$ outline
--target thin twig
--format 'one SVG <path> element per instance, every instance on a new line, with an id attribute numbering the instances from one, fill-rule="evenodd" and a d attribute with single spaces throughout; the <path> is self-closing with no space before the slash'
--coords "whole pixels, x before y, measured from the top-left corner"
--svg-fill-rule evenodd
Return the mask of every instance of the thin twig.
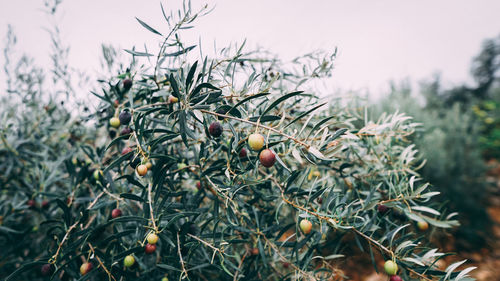
<path id="1" fill-rule="evenodd" d="M 183 279 L 183 275 L 185 275 L 187 278 L 188 274 L 186 270 L 180 248 L 180 244 L 179 233 L 177 233 L 177 240 L 178 254 L 179 256 L 182 269 L 182 273 L 180 277 L 180 279 Z"/>
<path id="2" fill-rule="evenodd" d="M 151 182 L 148 186 L 148 204 L 149 206 L 151 219 L 155 232 L 159 232 L 158 231 L 154 217 L 154 214 L 152 205 L 152 201 L 151 192 L 152 186 Z"/>
<path id="3" fill-rule="evenodd" d="M 109 270 L 106 267 L 99 257 L 99 256 L 95 254 L 95 251 L 93 247 L 89 242 L 88 245 L 92 253 L 96 258 L 101 267 L 102 267 L 107 274 L 108 276 L 108 280 L 112 280 L 116 281 L 116 280 Z"/>
<path id="4" fill-rule="evenodd" d="M 239 263 L 238 267 L 234 275 L 233 281 L 236 281 L 239 273 L 243 264 L 243 263 L 246 258 L 248 254 L 248 250 L 243 256 Z"/>
<path id="5" fill-rule="evenodd" d="M 317 280 L 317 278 L 313 275 L 305 271 L 304 271 L 295 265 L 296 264 L 290 261 L 285 257 L 283 256 L 277 246 L 269 240 L 266 236 L 262 235 L 260 236 L 268 243 L 275 252 L 282 260 L 282 261 L 287 262 L 296 270 L 300 272 L 302 274 L 311 278 L 311 280 Z"/>
<path id="6" fill-rule="evenodd" d="M 59 253 L 62 247 L 62 246 L 68 238 L 71 231 L 78 225 L 78 221 L 69 227 L 65 235 L 62 240 L 58 246 L 58 248 L 55 254 L 50 258 L 49 263 L 55 264 L 57 260 Z"/>

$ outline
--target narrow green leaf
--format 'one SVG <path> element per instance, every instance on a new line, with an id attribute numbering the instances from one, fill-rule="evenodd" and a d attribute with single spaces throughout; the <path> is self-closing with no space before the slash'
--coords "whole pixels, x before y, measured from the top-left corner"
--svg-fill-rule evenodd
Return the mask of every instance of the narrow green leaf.
<path id="1" fill-rule="evenodd" d="M 271 104 L 271 105 L 267 107 L 265 111 L 260 114 L 263 115 L 264 115 L 272 109 L 284 101 L 292 97 L 299 95 L 303 93 L 303 91 L 296 91 L 298 92 L 293 92 L 285 95 L 279 98 Z"/>
<path id="2" fill-rule="evenodd" d="M 158 35 L 163 36 L 161 33 L 154 29 L 150 26 L 138 18 L 136 16 L 136 20 L 144 27 L 153 33 L 154 33 Z"/>

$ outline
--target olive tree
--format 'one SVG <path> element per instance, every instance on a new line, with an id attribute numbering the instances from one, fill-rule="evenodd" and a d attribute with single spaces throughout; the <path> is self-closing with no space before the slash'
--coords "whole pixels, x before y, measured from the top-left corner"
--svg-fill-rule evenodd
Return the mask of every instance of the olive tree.
<path id="1" fill-rule="evenodd" d="M 40 216 L 36 239 L 26 242 L 31 248 L 26 256 L 17 251 L 5 257 L 14 259 L 16 264 L 9 263 L 8 281 L 18 278 L 65 280 L 336 280 L 345 278 L 340 261 L 351 258 L 343 253 L 347 243 L 355 245 L 372 258 L 375 269 L 379 270 L 375 258 L 380 256 L 385 260 L 384 269 L 391 280 L 470 280 L 467 275 L 473 268 L 456 270 L 463 262 L 439 269 L 435 262 L 447 255 L 429 246 L 426 237 L 429 228 L 448 228 L 458 225 L 453 214 L 445 214 L 429 199 L 438 194 L 421 180 L 417 171 L 420 165 L 415 147 L 408 139 L 418 125 L 402 113 L 385 114 L 377 121 L 369 120 L 364 109 L 339 99 L 323 98 L 315 90 L 315 81 L 330 77 L 336 52 L 315 52 L 285 63 L 267 52 L 245 50 L 244 45 L 225 48 L 214 57 L 195 55 L 197 46 L 186 45 L 180 38 L 183 30 L 191 27 L 195 19 L 207 13 L 206 7 L 194 12 L 188 2 L 183 9 L 169 15 L 162 9 L 168 28 L 157 30 L 138 18 L 139 24 L 161 40 L 158 49 L 126 50 L 132 57 L 131 65 L 101 85 L 102 90 L 93 92 L 101 101 L 98 108 L 81 121 L 96 127 L 98 133 L 74 143 L 59 172 L 64 185 L 51 182 L 45 190 L 53 196 L 54 206 L 48 209 L 27 206 L 8 214 L 9 224 L 0 228 L 5 243 L 13 243 L 27 227 L 12 219 Z M 8 191 L 1 199 L 26 198 L 7 180 Z M 3 146 L 2 157 L 12 162 L 20 156 Z"/>

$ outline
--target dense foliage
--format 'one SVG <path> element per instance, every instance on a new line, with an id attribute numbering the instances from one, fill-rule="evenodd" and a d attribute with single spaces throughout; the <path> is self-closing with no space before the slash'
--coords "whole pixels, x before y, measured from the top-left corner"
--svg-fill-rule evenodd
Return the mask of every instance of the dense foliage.
<path id="1" fill-rule="evenodd" d="M 17 91 L 22 99 L 33 103 L 21 103 L 9 92 L 10 102 L 2 103 L 2 144 L 0 154 L 2 167 L 0 205 L 1 214 L 0 243 L 4 246 L 0 256 L 0 277 L 10 280 L 182 280 L 332 280 L 345 278 L 338 261 L 351 258 L 343 254 L 347 243 L 355 244 L 374 260 L 376 254 L 388 261 L 383 266 L 387 274 L 412 279 L 470 280 L 466 275 L 472 268 L 457 270 L 463 261 L 440 269 L 435 262 L 447 255 L 427 246 L 428 228 L 449 228 L 459 225 L 452 214 L 446 214 L 430 199 L 439 193 L 422 181 L 417 171 L 420 165 L 415 147 L 408 139 L 419 126 L 403 113 L 384 114 L 376 121 L 370 121 L 365 110 L 341 101 L 320 99 L 314 92 L 312 81 L 330 76 L 335 53 L 316 52 L 286 63 L 262 52 L 246 52 L 242 46 L 224 49 L 219 57 L 192 59 L 195 46 L 185 46 L 179 34 L 206 10 L 195 13 L 187 3 L 183 11 L 169 16 L 164 13 L 169 29 L 166 36 L 139 19 L 140 24 L 162 40 L 158 52 L 127 50 L 134 58 L 130 66 L 102 85 L 102 90 L 92 93 L 101 100 L 95 111 L 72 116 L 60 103 L 48 103 L 40 91 L 42 82 L 16 75 Z M 37 73 L 29 69 L 25 75 Z"/>

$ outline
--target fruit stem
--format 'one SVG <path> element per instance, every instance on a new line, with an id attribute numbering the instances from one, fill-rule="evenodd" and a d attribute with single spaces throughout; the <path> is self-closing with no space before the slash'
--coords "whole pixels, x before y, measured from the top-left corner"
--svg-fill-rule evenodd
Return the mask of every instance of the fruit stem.
<path id="1" fill-rule="evenodd" d="M 152 185 L 150 182 L 148 185 L 148 203 L 150 210 L 151 222 L 152 220 L 153 227 L 156 233 L 158 232 L 158 229 L 155 222 L 153 209 L 152 204 L 152 196 L 151 198 Z"/>
<path id="2" fill-rule="evenodd" d="M 141 146 L 136 134 L 135 130 L 133 133 L 133 137 L 134 136 L 137 146 L 137 147 L 140 153 L 143 157 L 143 161 L 145 159 L 147 159 L 147 157 Z"/>
<path id="3" fill-rule="evenodd" d="M 62 246 L 68 238 L 70 233 L 77 225 L 79 221 L 76 221 L 74 224 L 69 227 L 66 233 L 61 242 L 58 246 L 58 248 L 55 254 L 49 259 L 49 263 L 54 264 L 56 263 L 59 253 L 62 247 Z"/>
<path id="4" fill-rule="evenodd" d="M 200 242 L 208 247 L 212 249 L 216 252 L 218 252 L 222 254 L 224 254 L 224 250 L 222 250 L 214 246 L 208 242 L 196 236 L 189 233 L 187 235 L 192 238 Z M 212 261 L 213 263 L 213 258 Z"/>

